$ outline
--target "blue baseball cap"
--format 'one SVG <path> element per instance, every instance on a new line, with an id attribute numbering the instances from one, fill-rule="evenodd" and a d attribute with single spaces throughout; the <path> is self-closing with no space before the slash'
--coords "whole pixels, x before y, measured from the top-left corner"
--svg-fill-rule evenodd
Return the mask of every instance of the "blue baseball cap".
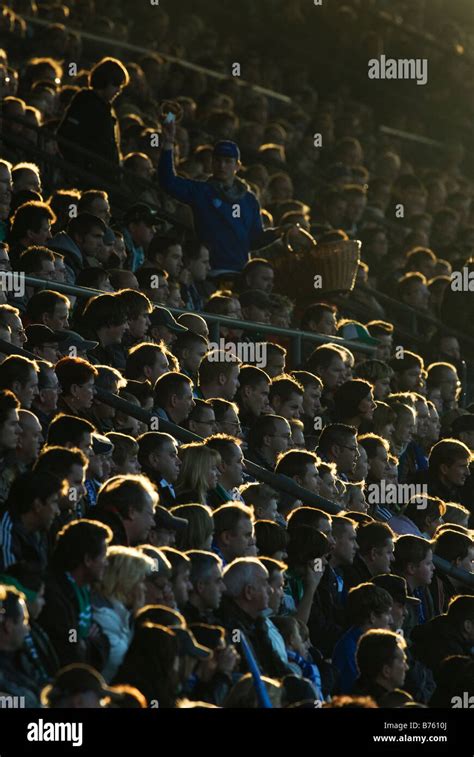
<path id="1" fill-rule="evenodd" d="M 235 158 L 236 160 L 240 160 L 240 151 L 238 146 L 235 142 L 227 140 L 222 140 L 217 142 L 214 146 L 213 151 L 213 156 L 219 156 Z"/>

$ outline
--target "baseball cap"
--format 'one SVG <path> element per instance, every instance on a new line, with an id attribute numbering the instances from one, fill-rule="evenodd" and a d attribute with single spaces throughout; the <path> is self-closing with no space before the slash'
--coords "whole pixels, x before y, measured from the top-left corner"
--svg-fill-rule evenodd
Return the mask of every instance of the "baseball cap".
<path id="1" fill-rule="evenodd" d="M 64 667 L 57 673 L 54 681 L 43 689 L 41 693 L 41 701 L 44 706 L 54 706 L 54 702 L 65 697 L 92 691 L 98 695 L 103 697 L 108 696 L 114 698 L 118 695 L 107 686 L 102 676 L 92 667 L 88 665 L 79 663 L 75 663 Z"/>
<path id="2" fill-rule="evenodd" d="M 94 431 L 91 436 L 93 455 L 106 454 L 112 452 L 114 448 L 114 444 L 105 436 Z"/>
<path id="3" fill-rule="evenodd" d="M 337 335 L 345 339 L 350 340 L 358 341 L 362 343 L 375 346 L 379 344 L 379 340 L 371 336 L 370 335 L 367 329 L 364 325 L 353 322 L 350 322 L 343 325 L 338 331 Z"/>
<path id="4" fill-rule="evenodd" d="M 154 517 L 155 523 L 155 528 L 169 530 L 182 530 L 188 526 L 188 522 L 186 519 L 174 516 L 165 508 L 159 505 L 155 509 Z"/>
<path id="5" fill-rule="evenodd" d="M 126 225 L 133 222 L 138 222 L 142 221 L 149 226 L 153 226 L 158 222 L 157 213 L 150 206 L 144 203 L 136 203 L 129 208 L 126 212 L 123 220 Z"/>
<path id="6" fill-rule="evenodd" d="M 51 343 L 60 343 L 65 341 L 67 337 L 66 332 L 60 331 L 54 331 L 46 325 L 40 324 L 31 324 L 26 327 L 25 331 L 27 338 L 26 348 L 37 347 Z"/>
<path id="7" fill-rule="evenodd" d="M 409 603 L 415 605 L 419 605 L 421 601 L 417 598 L 409 595 L 407 591 L 407 584 L 405 579 L 400 576 L 392 574 L 382 574 L 372 578 L 372 583 L 381 588 L 385 589 L 390 594 L 394 601 L 404 604 Z"/>
<path id="8" fill-rule="evenodd" d="M 97 347 L 99 343 L 97 341 L 87 340 L 82 337 L 79 333 L 68 330 L 61 330 L 54 332 L 57 334 L 65 334 L 66 338 L 61 343 L 61 352 L 67 352 L 70 347 L 76 347 L 77 350 L 86 352 L 92 350 Z"/>
<path id="9" fill-rule="evenodd" d="M 188 331 L 188 329 L 179 323 L 168 309 L 160 306 L 155 306 L 150 316 L 150 322 L 152 326 L 164 326 L 174 333 L 182 333 Z"/>
<path id="10" fill-rule="evenodd" d="M 208 648 L 198 643 L 193 633 L 188 628 L 171 628 L 178 638 L 179 650 L 179 655 L 187 655 L 199 659 L 207 659 L 212 655 L 212 651 Z"/>
<path id="11" fill-rule="evenodd" d="M 235 142 L 228 140 L 219 140 L 214 146 L 213 151 L 213 155 L 216 156 L 229 157 L 237 159 L 235 160 L 240 160 L 240 150 L 238 146 Z"/>

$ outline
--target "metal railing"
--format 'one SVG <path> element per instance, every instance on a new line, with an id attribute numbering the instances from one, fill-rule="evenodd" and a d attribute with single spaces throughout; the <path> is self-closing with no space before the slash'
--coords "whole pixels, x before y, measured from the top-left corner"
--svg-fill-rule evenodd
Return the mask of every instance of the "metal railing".
<path id="1" fill-rule="evenodd" d="M 236 319 L 221 315 L 199 312 L 209 325 L 210 340 L 217 343 L 219 339 L 220 326 L 225 326 L 246 331 L 250 331 L 259 335 L 267 334 L 284 338 L 289 340 L 293 363 L 300 365 L 302 358 L 302 346 L 303 340 L 318 345 L 331 343 L 371 355 L 375 354 L 375 347 L 343 338 L 326 336 L 321 334 L 293 329 L 287 329 L 266 324 Z M 40 289 L 48 289 L 62 293 L 84 298 L 88 298 L 105 293 L 102 290 L 87 288 L 65 283 L 49 281 L 26 275 L 25 280 L 26 285 Z M 172 313 L 177 315 L 190 312 L 188 309 L 176 308 L 169 308 Z"/>

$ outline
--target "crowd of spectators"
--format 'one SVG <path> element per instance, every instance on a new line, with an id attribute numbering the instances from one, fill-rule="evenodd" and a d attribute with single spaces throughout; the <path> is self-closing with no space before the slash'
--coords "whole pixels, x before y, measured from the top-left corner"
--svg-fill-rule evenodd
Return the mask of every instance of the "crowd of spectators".
<path id="1" fill-rule="evenodd" d="M 259 707 L 262 703 L 249 670 L 248 646 L 273 707 L 447 707 L 474 684 L 474 427 L 472 289 L 452 287 L 453 273 L 474 274 L 474 183 L 464 163 L 466 109 L 452 108 L 454 142 L 437 155 L 407 148 L 400 138 L 383 136 L 367 82 L 350 93 L 343 80 L 343 65 L 360 64 L 363 44 L 382 53 L 394 34 L 396 49 L 405 50 L 403 34 L 373 28 L 369 11 L 383 10 L 386 3 L 350 2 L 336 10 L 322 9 L 323 27 L 337 37 L 342 56 L 318 89 L 293 58 L 270 67 L 275 55 L 238 47 L 238 28 L 221 39 L 222 8 L 213 19 L 209 3 L 199 4 L 201 16 L 147 5 L 144 11 L 125 1 L 102 10 L 94 0 L 12 0 L 0 7 L 0 368 L 0 696 L 22 698 L 26 707 Z M 312 246 L 361 240 L 354 290 L 320 291 L 308 302 L 279 276 L 281 260 L 308 238 Z M 305 22 L 303 2 L 257 2 L 240 8 L 254 24 L 263 20 L 262 51 L 283 23 L 295 32 Z M 453 81 L 464 95 L 472 89 L 461 56 L 443 76 L 438 103 L 448 101 Z M 412 113 L 390 123 L 431 137 L 440 124 Z M 394 2 L 417 29 L 428 16 L 428 3 Z M 228 66 L 228 75 L 218 79 L 171 61 L 168 55 L 219 70 Z M 238 61 L 248 82 L 284 90 L 287 99 L 241 83 L 230 70 Z M 459 26 L 444 24 L 444 44 L 470 47 Z M 287 329 L 314 333 L 297 359 Z M 110 37 L 110 54 L 85 38 L 80 31 Z M 139 55 L 114 46 L 113 40 L 138 43 L 149 51 Z M 206 315 L 233 318 L 210 333 Z M 457 570 L 448 576 L 433 559 L 441 558 Z M 332 59 L 330 36 L 318 53 Z M 432 53 L 433 77 L 445 58 Z M 433 19 L 438 19 L 442 1 L 432 0 Z M 311 276 L 310 259 L 295 279 Z M 430 114 L 433 89 L 420 113 Z M 43 280 L 41 289 L 24 276 Z"/>

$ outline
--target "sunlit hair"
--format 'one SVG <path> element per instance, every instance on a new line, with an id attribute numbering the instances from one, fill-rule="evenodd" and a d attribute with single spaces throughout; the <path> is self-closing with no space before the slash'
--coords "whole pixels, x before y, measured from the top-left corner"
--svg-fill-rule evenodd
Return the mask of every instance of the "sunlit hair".
<path id="1" fill-rule="evenodd" d="M 206 497 L 208 490 L 208 477 L 212 465 L 219 465 L 221 461 L 219 453 L 199 442 L 195 442 L 180 446 L 179 455 L 182 463 L 176 489 L 178 495 L 187 490 L 191 490 L 197 494 L 199 504 L 206 504 Z"/>
<path id="2" fill-rule="evenodd" d="M 107 565 L 100 586 L 99 591 L 108 599 L 113 599 L 118 601 L 130 608 L 133 601 L 133 593 L 137 585 L 153 572 L 155 565 L 151 558 L 133 548 L 121 546 L 111 546 L 107 552 Z"/>

